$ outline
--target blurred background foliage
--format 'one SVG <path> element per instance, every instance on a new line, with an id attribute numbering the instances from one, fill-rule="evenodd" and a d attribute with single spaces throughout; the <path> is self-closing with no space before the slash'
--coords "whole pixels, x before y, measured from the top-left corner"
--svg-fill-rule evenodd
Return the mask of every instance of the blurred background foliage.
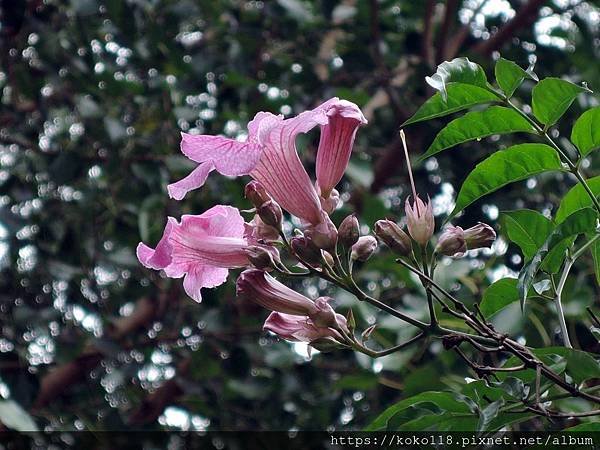
<path id="1" fill-rule="evenodd" d="M 242 138 L 247 121 L 259 110 L 295 114 L 335 95 L 357 102 L 370 121 L 359 133 L 350 167 L 340 189 L 344 203 L 335 218 L 357 211 L 366 234 L 375 219 L 401 216 L 408 181 L 397 129 L 432 93 L 424 81 L 440 61 L 466 55 L 490 71 L 499 54 L 524 66 L 534 64 L 538 76 L 565 76 L 575 82 L 586 81 L 592 90 L 600 90 L 600 8 L 589 0 L 429 0 L 425 1 L 295 0 L 261 1 L 219 0 L 3 0 L 0 11 L 0 396 L 9 397 L 29 413 L 41 429 L 129 429 L 170 427 L 188 429 L 359 429 L 393 402 L 422 391 L 455 388 L 471 373 L 454 354 L 443 351 L 438 341 L 374 361 L 348 351 L 306 357 L 306 346 L 284 343 L 260 331 L 266 312 L 235 300 L 233 282 L 205 292 L 200 306 L 183 294 L 181 283 L 140 267 L 133 253 L 138 242 L 157 243 L 168 215 L 199 213 L 216 203 L 250 207 L 243 197 L 243 181 L 216 176 L 181 203 L 167 199 L 166 184 L 183 176 L 193 167 L 178 151 L 179 132 L 221 134 Z M 490 152 L 517 138 L 501 137 L 470 143 L 416 167 L 418 190 L 432 197 L 440 225 L 469 169 Z M 567 176 L 552 174 L 512 185 L 473 205 L 458 223 L 469 226 L 482 219 L 499 229 L 499 211 L 526 207 L 549 213 L 555 210 L 558 198 L 574 184 Z M 441 281 L 469 302 L 479 300 L 484 287 L 521 267 L 520 252 L 501 237 L 491 251 L 475 253 L 440 270 Z M 423 294 L 387 251 L 382 251 L 360 271 L 360 281 L 378 297 L 418 317 L 426 317 Z M 535 301 L 523 316 L 516 305 L 496 316 L 497 325 L 536 346 L 552 345 L 557 327 L 553 308 Z M 567 286 L 566 310 L 578 346 L 597 352 L 583 308 L 598 302 L 599 289 L 585 260 Z M 331 294 L 342 311 L 352 303 L 360 326 L 378 323 L 375 340 L 384 346 L 398 342 L 413 331 L 321 283 L 306 282 L 296 287 L 311 296 Z M 424 151 L 447 119 L 407 127 L 410 149 L 415 157 Z M 580 96 L 559 131 L 565 135 L 580 112 L 598 103 L 598 96 Z M 298 144 L 308 168 L 313 166 L 318 133 L 311 133 Z M 583 167 L 589 176 L 598 173 L 598 156 Z M 522 426 L 529 430 L 547 426 L 538 418 Z M 516 96 L 529 103 L 528 83 Z"/>

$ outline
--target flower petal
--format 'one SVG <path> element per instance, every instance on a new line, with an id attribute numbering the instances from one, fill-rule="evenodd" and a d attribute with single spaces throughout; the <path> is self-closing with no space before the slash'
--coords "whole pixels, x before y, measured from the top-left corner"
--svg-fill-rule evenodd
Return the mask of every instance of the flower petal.
<path id="1" fill-rule="evenodd" d="M 204 184 L 208 176 L 215 168 L 214 164 L 212 162 L 206 162 L 201 164 L 197 167 L 186 177 L 174 183 L 168 185 L 167 189 L 170 198 L 177 200 L 182 200 L 189 191 L 199 188 Z"/>
<path id="2" fill-rule="evenodd" d="M 327 112 L 329 119 L 327 124 L 321 126 L 321 135 L 317 154 L 316 169 L 317 183 L 324 198 L 328 198 L 331 191 L 340 181 L 345 171 L 349 161 L 358 127 L 367 121 L 356 104 L 344 100 L 340 100 L 332 104 Z"/>
<path id="3" fill-rule="evenodd" d="M 176 220 L 169 217 L 162 237 L 154 250 L 152 248 L 141 242 L 138 245 L 136 251 L 137 257 L 141 264 L 146 267 L 158 270 L 168 267 L 172 261 L 172 246 L 169 240 L 171 234 L 174 228 L 177 224 Z"/>
<path id="4" fill-rule="evenodd" d="M 203 288 L 212 288 L 221 285 L 226 281 L 229 269 L 206 265 L 199 265 L 196 266 L 186 274 L 183 284 L 185 292 L 193 299 L 198 302 L 202 301 L 201 290 Z"/>
<path id="5" fill-rule="evenodd" d="M 256 142 L 250 140 L 243 142 L 221 136 L 201 135 L 194 135 L 182 133 L 181 149 L 182 153 L 192 160 L 199 163 L 212 162 L 217 171 L 222 174 L 228 176 L 237 176 L 249 174 L 255 167 L 260 157 L 261 151 L 261 146 Z"/>
<path id="6" fill-rule="evenodd" d="M 267 119 L 271 122 L 259 136 L 264 148 L 260 159 L 255 169 L 251 172 L 251 176 L 262 184 L 275 201 L 283 208 L 292 214 L 308 222 L 315 224 L 321 221 L 322 211 L 317 193 L 311 181 L 298 156 L 295 141 L 298 134 L 307 132 L 318 125 L 325 125 L 327 121 L 326 108 L 331 101 L 310 111 L 306 111 L 293 118 L 283 120 L 279 118 L 278 123 L 274 125 L 272 116 L 263 116 L 263 120 Z M 253 123 L 253 130 L 259 130 L 261 123 Z"/>

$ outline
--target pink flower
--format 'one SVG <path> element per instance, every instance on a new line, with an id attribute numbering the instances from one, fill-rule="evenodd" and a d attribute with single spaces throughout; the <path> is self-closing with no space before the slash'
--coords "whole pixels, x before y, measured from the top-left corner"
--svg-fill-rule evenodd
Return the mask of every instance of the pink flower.
<path id="1" fill-rule="evenodd" d="M 339 181 L 347 163 L 356 128 L 364 119 L 355 104 L 333 98 L 316 108 L 288 119 L 265 112 L 259 112 L 248 125 L 248 138 L 244 143 L 224 137 L 203 135 L 195 136 L 182 134 L 181 150 L 189 158 L 201 164 L 188 177 L 168 186 L 170 196 L 179 200 L 189 191 L 203 185 L 212 169 L 228 176 L 250 175 L 262 184 L 270 196 L 287 211 L 311 224 L 318 224 L 324 215 L 319 196 L 298 156 L 295 141 L 298 134 L 306 133 L 319 124 L 325 136 L 319 147 L 322 162 L 318 164 L 321 182 L 317 185 L 326 187 L 328 196 L 332 188 L 331 183 Z"/>
<path id="2" fill-rule="evenodd" d="M 162 237 L 154 250 L 141 242 L 137 248 L 137 257 L 144 266 L 158 270 L 163 269 L 168 277 L 177 278 L 185 276 L 183 285 L 186 293 L 196 301 L 201 302 L 201 288 L 210 288 L 218 286 L 225 282 L 230 268 L 240 268 L 249 264 L 245 251 L 248 242 L 243 238 L 245 227 L 244 221 L 237 209 L 229 206 L 218 205 L 199 215 L 183 215 L 179 224 L 174 218 L 169 217 Z"/>
<path id="3" fill-rule="evenodd" d="M 407 218 L 407 227 L 412 238 L 421 245 L 426 245 L 433 234 L 435 226 L 434 218 L 432 208 L 431 200 L 428 199 L 427 205 L 416 195 L 414 201 L 412 208 L 411 206 L 408 197 L 405 202 L 405 211 Z"/>
<path id="4" fill-rule="evenodd" d="M 321 133 L 316 162 L 316 170 L 317 184 L 321 195 L 325 200 L 329 197 L 331 192 L 340 181 L 345 171 L 349 161 L 358 127 L 368 122 L 358 107 L 353 103 L 343 100 L 335 102 L 328 110 L 326 115 L 330 118 L 327 124 L 321 126 Z"/>
<path id="5" fill-rule="evenodd" d="M 237 294 L 238 298 L 249 300 L 271 311 L 297 316 L 304 316 L 310 319 L 314 325 L 321 327 L 346 328 L 346 321 L 344 317 L 336 313 L 328 303 L 331 298 L 321 297 L 314 301 L 284 285 L 262 270 L 254 269 L 247 269 L 237 279 Z"/>
<path id="6" fill-rule="evenodd" d="M 340 333 L 333 328 L 316 326 L 314 322 L 307 317 L 292 315 L 276 312 L 272 312 L 265 321 L 263 329 L 274 333 L 283 339 L 294 342 L 305 342 L 309 343 L 324 339 L 342 342 L 344 341 Z"/>

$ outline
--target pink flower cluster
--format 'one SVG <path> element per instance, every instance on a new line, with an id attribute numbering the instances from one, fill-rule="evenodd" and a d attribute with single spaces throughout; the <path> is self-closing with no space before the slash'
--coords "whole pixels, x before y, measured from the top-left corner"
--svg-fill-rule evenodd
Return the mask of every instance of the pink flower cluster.
<path id="1" fill-rule="evenodd" d="M 314 109 L 288 119 L 266 112 L 259 112 L 248 125 L 248 136 L 245 143 L 220 136 L 182 134 L 181 152 L 198 165 L 187 177 L 168 186 L 169 196 L 180 201 L 190 191 L 201 187 L 213 170 L 227 176 L 249 175 L 255 181 L 246 190 L 247 196 L 262 213 L 246 224 L 238 209 L 231 206 L 217 205 L 199 215 L 184 215 L 180 222 L 169 216 L 162 238 L 154 249 L 141 242 L 137 249 L 138 260 L 146 267 L 164 271 L 167 276 L 183 279 L 185 292 L 196 301 L 201 301 L 201 289 L 216 287 L 225 282 L 229 269 L 247 268 L 237 280 L 238 294 L 272 311 L 264 327 L 286 339 L 309 342 L 340 341 L 347 330 L 345 318 L 333 311 L 326 297 L 313 301 L 288 288 L 263 271 L 252 267 L 254 262 L 266 258 L 278 259 L 277 249 L 270 244 L 279 238 L 276 226 L 281 219 L 281 208 L 302 221 L 308 235 L 314 236 L 315 241 L 328 245 L 335 228 L 328 217 L 339 201 L 339 195 L 335 188 L 345 172 L 359 126 L 367 122 L 357 105 L 348 101 L 333 98 Z M 318 126 L 321 132 L 316 161 L 316 182 L 314 186 L 296 151 L 296 137 Z"/>

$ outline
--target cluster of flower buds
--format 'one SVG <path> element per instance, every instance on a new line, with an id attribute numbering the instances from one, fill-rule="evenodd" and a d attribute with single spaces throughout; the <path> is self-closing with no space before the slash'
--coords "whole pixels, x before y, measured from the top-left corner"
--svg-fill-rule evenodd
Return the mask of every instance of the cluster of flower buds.
<path id="1" fill-rule="evenodd" d="M 351 260 L 363 262 L 368 260 L 377 248 L 377 240 L 371 236 L 360 236 L 360 225 L 358 220 L 354 214 L 351 214 L 344 219 L 340 225 L 338 237 L 340 245 L 347 251 L 350 251 Z"/>
<path id="2" fill-rule="evenodd" d="M 458 257 L 463 256 L 466 251 L 475 249 L 491 247 L 496 238 L 496 233 L 490 225 L 481 222 L 476 225 L 465 230 L 458 226 L 450 226 L 446 228 L 440 236 L 437 243 L 435 251 L 440 254 L 453 257 Z"/>
<path id="3" fill-rule="evenodd" d="M 275 202 L 260 183 L 256 181 L 252 181 L 245 186 L 245 196 L 253 205 L 256 209 L 256 213 L 264 225 L 272 227 L 277 230 L 281 229 L 283 214 L 282 210 L 278 203 Z"/>

